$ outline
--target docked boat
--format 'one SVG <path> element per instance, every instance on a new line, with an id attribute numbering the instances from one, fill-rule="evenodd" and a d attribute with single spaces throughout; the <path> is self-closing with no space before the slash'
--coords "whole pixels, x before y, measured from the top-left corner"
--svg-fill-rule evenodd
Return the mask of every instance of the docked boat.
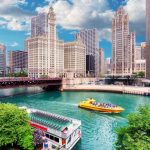
<path id="1" fill-rule="evenodd" d="M 46 136 L 44 136 L 48 142 L 48 148 L 51 150 L 57 150 L 55 149 L 64 150 L 71 150 L 81 138 L 81 121 L 79 120 L 74 119 L 62 116 L 55 114 L 49 113 L 42 111 L 34 109 L 26 109 L 31 119 L 30 124 L 33 128 L 41 130 L 44 134 Z"/>
<path id="2" fill-rule="evenodd" d="M 81 108 L 92 110 L 101 112 L 110 113 L 119 113 L 123 111 L 124 109 L 121 107 L 116 105 L 104 103 L 100 103 L 96 102 L 97 101 L 91 98 L 89 99 L 85 100 L 87 101 L 82 101 L 78 106 Z"/>

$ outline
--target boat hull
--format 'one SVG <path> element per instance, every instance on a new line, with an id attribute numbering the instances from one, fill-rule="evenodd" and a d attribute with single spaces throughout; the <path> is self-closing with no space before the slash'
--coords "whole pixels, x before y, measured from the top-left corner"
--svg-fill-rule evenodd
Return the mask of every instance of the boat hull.
<path id="1" fill-rule="evenodd" d="M 123 108 L 118 106 L 114 108 L 110 107 L 104 107 L 100 106 L 102 107 L 96 106 L 91 104 L 90 101 L 86 101 L 88 102 L 84 101 L 84 102 L 82 102 L 77 106 L 81 108 L 90 110 L 97 111 L 105 113 L 119 113 L 123 111 L 124 109 Z"/>
<path id="2" fill-rule="evenodd" d="M 107 113 L 119 113 L 123 111 L 121 110 L 113 110 L 101 108 L 96 108 L 85 106 L 81 106 L 79 105 L 78 107 L 85 109 L 96 111 Z"/>

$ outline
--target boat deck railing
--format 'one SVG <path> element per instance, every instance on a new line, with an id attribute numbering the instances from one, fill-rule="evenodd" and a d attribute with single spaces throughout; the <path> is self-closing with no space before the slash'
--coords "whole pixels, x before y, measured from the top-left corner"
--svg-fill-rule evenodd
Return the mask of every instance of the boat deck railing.
<path id="1" fill-rule="evenodd" d="M 61 137 L 66 138 L 75 130 L 81 125 L 81 121 L 75 119 L 69 118 L 54 114 L 36 110 L 30 110 L 30 115 L 31 121 L 36 123 L 40 125 L 42 125 L 48 128 L 49 128 L 50 132 L 53 134 L 57 135 Z M 61 132 L 66 128 L 68 129 L 67 132 Z M 73 127 L 70 131 L 69 126 L 72 126 Z"/>
<path id="2" fill-rule="evenodd" d="M 36 111 L 37 112 L 33 112 L 30 114 L 31 118 L 31 122 L 32 121 L 45 125 L 47 127 L 53 128 L 57 130 L 60 130 L 66 127 L 70 124 L 71 124 L 71 121 L 65 118 L 58 116 L 53 115 L 55 114 L 51 115 L 53 114 L 48 114 L 44 112 Z"/>

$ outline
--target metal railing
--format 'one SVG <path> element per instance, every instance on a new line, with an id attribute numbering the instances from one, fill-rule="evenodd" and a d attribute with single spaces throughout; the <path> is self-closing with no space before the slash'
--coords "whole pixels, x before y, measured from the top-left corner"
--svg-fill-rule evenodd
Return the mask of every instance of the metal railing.
<path id="1" fill-rule="evenodd" d="M 0 78 L 0 82 L 11 81 L 39 81 L 44 80 L 42 81 L 51 80 L 60 80 L 63 78 L 36 78 L 22 77 L 2 77 L 4 78 Z"/>

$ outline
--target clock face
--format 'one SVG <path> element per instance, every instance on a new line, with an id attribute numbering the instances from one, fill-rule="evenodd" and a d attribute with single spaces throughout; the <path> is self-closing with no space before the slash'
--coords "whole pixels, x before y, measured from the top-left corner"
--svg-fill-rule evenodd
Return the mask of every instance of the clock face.
<path id="1" fill-rule="evenodd" d="M 50 14 L 48 18 L 52 20 L 55 20 L 55 15 Z"/>

